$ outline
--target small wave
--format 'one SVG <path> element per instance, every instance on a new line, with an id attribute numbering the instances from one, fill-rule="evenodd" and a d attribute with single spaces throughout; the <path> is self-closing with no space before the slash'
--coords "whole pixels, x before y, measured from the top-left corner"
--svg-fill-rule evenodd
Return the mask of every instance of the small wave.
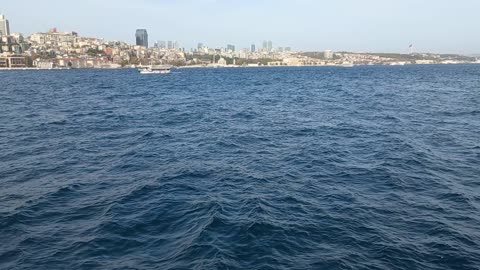
<path id="1" fill-rule="evenodd" d="M 67 119 L 61 118 L 63 119 L 49 119 L 48 122 L 44 123 L 42 123 L 42 125 L 46 125 L 61 126 L 66 125 L 68 123 Z"/>
<path id="2" fill-rule="evenodd" d="M 103 89 L 112 89 L 115 87 L 111 85 L 99 85 L 98 88 Z"/>
<path id="3" fill-rule="evenodd" d="M 252 120 L 258 117 L 258 114 L 252 110 L 246 110 L 244 111 L 243 111 L 233 114 L 232 117 L 233 118 L 243 119 L 248 120 Z"/>
<path id="4" fill-rule="evenodd" d="M 447 111 L 441 112 L 442 115 L 454 117 L 469 116 L 476 116 L 480 115 L 480 110 L 474 110 L 470 111 L 457 111 L 453 112 L 451 111 Z"/>

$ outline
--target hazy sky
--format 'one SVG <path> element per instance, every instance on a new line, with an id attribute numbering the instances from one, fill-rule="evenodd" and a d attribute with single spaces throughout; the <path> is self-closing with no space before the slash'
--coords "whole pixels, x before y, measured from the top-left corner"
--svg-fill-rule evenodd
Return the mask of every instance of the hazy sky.
<path id="1" fill-rule="evenodd" d="M 0 12 L 6 15 L 10 22 L 12 32 L 21 32 L 27 35 L 36 32 L 45 31 L 55 26 L 61 31 L 76 31 L 83 36 L 102 37 L 109 40 L 122 40 L 134 44 L 134 33 L 137 28 L 147 28 L 151 45 L 156 40 L 178 40 L 182 46 L 189 48 L 201 42 L 213 47 L 224 47 L 228 44 L 234 44 L 238 47 L 248 47 L 253 43 L 261 45 L 262 40 L 268 39 L 273 41 L 275 46 L 289 46 L 299 50 L 331 50 L 407 52 L 409 44 L 414 43 L 416 51 L 468 53 L 480 53 L 480 0 L 279 0 L 93 0 L 72 1 L 68 0 L 38 0 L 4 1 L 0 4 Z"/>

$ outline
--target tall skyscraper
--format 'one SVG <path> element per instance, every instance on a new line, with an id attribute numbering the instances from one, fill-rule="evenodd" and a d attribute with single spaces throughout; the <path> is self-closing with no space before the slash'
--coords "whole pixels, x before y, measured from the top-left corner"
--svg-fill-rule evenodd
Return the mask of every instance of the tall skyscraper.
<path id="1" fill-rule="evenodd" d="M 255 44 L 252 44 L 251 47 L 251 51 L 252 53 L 256 51 L 256 47 Z"/>
<path id="2" fill-rule="evenodd" d="M 268 52 L 272 52 L 273 50 L 273 42 L 269 40 L 267 40 L 263 41 L 263 43 L 262 50 Z"/>
<path id="3" fill-rule="evenodd" d="M 136 32 L 136 45 L 138 46 L 142 46 L 148 48 L 148 34 L 146 29 L 137 29 Z"/>
<path id="4" fill-rule="evenodd" d="M 167 44 L 167 49 L 169 49 L 169 50 L 174 48 L 174 46 L 173 41 L 168 41 Z"/>
<path id="5" fill-rule="evenodd" d="M 268 52 L 272 52 L 273 50 L 273 45 L 272 41 L 268 41 L 267 48 Z"/>
<path id="6" fill-rule="evenodd" d="M 227 47 L 227 51 L 235 52 L 235 46 L 230 44 L 228 44 Z"/>
<path id="7" fill-rule="evenodd" d="M 5 35 L 10 35 L 9 21 L 6 19 L 4 15 L 0 15 L 0 36 Z"/>

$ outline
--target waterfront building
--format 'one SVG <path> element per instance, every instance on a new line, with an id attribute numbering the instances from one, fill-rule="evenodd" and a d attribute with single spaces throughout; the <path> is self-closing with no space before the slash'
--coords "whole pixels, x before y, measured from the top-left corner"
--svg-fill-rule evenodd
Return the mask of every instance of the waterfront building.
<path id="1" fill-rule="evenodd" d="M 0 54 L 0 68 L 25 68 L 26 66 L 26 57 L 21 55 L 9 54 Z"/>
<path id="2" fill-rule="evenodd" d="M 138 46 L 142 46 L 148 48 L 148 34 L 146 29 L 137 29 L 136 32 L 136 45 Z"/>
<path id="3" fill-rule="evenodd" d="M 38 59 L 33 63 L 35 67 L 40 68 L 52 68 L 56 67 L 67 68 L 83 69 L 88 68 L 117 68 L 121 66 L 112 63 L 105 57 L 88 57 L 90 58 L 82 57 L 58 57 L 51 59 Z"/>
<path id="4" fill-rule="evenodd" d="M 9 21 L 6 19 L 4 15 L 0 15 L 0 36 L 6 36 L 10 35 Z"/>
<path id="5" fill-rule="evenodd" d="M 218 65 L 222 66 L 226 66 L 227 65 L 227 61 L 222 57 L 221 57 L 218 62 Z"/>

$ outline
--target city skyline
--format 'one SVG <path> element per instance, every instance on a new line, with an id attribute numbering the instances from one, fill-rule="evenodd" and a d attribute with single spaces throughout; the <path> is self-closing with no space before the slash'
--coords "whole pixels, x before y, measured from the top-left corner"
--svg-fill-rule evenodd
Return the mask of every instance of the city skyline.
<path id="1" fill-rule="evenodd" d="M 147 29 L 151 41 L 156 40 L 175 40 L 187 48 L 196 48 L 198 43 L 203 43 L 211 47 L 224 47 L 231 44 L 239 48 L 250 48 L 253 43 L 260 48 L 263 40 L 273 40 L 277 46 L 289 46 L 302 51 L 319 51 L 327 49 L 338 51 L 377 52 L 408 52 L 408 44 L 414 44 L 416 51 L 425 52 L 470 54 L 480 53 L 480 37 L 472 35 L 478 22 L 474 11 L 480 9 L 480 3 L 470 0 L 460 0 L 454 5 L 449 1 L 444 0 L 421 3 L 411 0 L 387 2 L 378 0 L 356 1 L 350 0 L 322 3 L 309 0 L 298 0 L 295 5 L 283 0 L 241 1 L 211 0 L 203 1 L 183 0 L 174 2 L 145 0 L 132 2 L 124 0 L 116 1 L 107 0 L 99 4 L 91 0 L 86 0 L 82 6 L 69 6 L 68 10 L 57 6 L 53 11 L 54 0 L 45 0 L 40 3 L 31 1 L 27 10 L 11 2 L 4 3 L 0 10 L 11 22 L 11 32 L 20 32 L 26 35 L 56 27 L 61 31 L 77 31 L 83 36 L 99 37 L 108 40 L 119 40 L 134 44 L 136 38 L 131 34 L 137 29 Z"/>

